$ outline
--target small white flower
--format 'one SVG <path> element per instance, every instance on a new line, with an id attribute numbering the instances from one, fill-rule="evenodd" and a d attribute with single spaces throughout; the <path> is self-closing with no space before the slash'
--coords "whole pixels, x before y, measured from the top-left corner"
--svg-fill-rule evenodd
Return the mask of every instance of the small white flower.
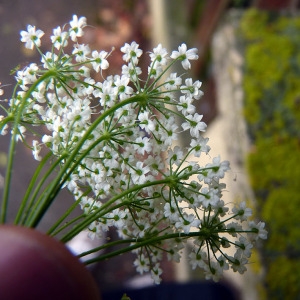
<path id="1" fill-rule="evenodd" d="M 132 42 L 130 45 L 127 43 L 122 47 L 121 48 L 121 52 L 124 52 L 123 59 L 125 62 L 130 62 L 136 65 L 138 63 L 138 59 L 142 54 L 143 52 L 140 48 L 139 50 L 139 46 L 136 42 Z"/>
<path id="2" fill-rule="evenodd" d="M 70 20 L 70 28 L 71 26 L 70 32 L 70 36 L 72 40 L 73 41 L 77 41 L 77 37 L 79 37 L 83 36 L 83 29 L 86 25 L 86 19 L 85 17 L 81 17 L 78 19 L 77 15 L 73 15 L 73 18 L 71 22 Z"/>
<path id="3" fill-rule="evenodd" d="M 201 221 L 194 216 L 196 215 L 191 214 L 187 215 L 186 213 L 184 216 L 184 219 L 180 218 L 175 224 L 175 227 L 178 229 L 182 229 L 187 235 L 190 231 L 191 227 L 199 227 L 199 226 L 201 223 Z"/>
<path id="4" fill-rule="evenodd" d="M 213 158 L 213 162 L 204 166 L 208 169 L 208 177 L 211 178 L 217 177 L 218 178 L 223 178 L 225 175 L 225 171 L 226 173 L 229 169 L 230 171 L 229 162 L 227 161 L 223 161 L 221 162 L 220 156 L 218 156 Z"/>
<path id="5" fill-rule="evenodd" d="M 197 253 L 193 251 L 189 254 L 190 262 L 191 265 L 193 270 L 197 268 L 195 267 L 199 267 L 203 269 L 206 265 L 207 255 L 207 253 L 203 251 L 198 251 Z"/>
<path id="6" fill-rule="evenodd" d="M 174 164 L 178 165 L 180 164 L 182 159 L 184 156 L 183 152 L 179 146 L 175 146 L 174 149 L 170 149 L 168 152 L 168 156 L 167 161 L 168 165 L 171 161 L 171 164 L 175 163 Z"/>
<path id="7" fill-rule="evenodd" d="M 36 63 L 31 63 L 28 67 L 24 69 L 24 77 L 25 75 L 28 83 L 32 83 L 37 80 L 37 73 L 39 69 Z"/>
<path id="8" fill-rule="evenodd" d="M 72 53 L 73 55 L 74 53 L 76 62 L 82 62 L 87 61 L 87 58 L 91 52 L 90 46 L 82 44 L 77 44 L 73 46 L 75 47 L 74 48 Z"/>
<path id="9" fill-rule="evenodd" d="M 143 162 L 139 161 L 138 161 L 134 167 L 130 169 L 131 176 L 132 180 L 135 184 L 142 184 L 146 182 L 147 180 L 147 175 L 150 171 L 150 170 L 149 166 L 145 166 Z"/>
<path id="10" fill-rule="evenodd" d="M 225 206 L 225 204 L 223 200 L 220 200 L 215 207 L 215 209 L 218 215 L 221 217 L 225 216 L 226 214 L 229 210 L 229 208 Z"/>
<path id="11" fill-rule="evenodd" d="M 171 116 L 166 120 L 162 127 L 159 127 L 159 133 L 161 137 L 161 141 L 165 144 L 164 145 L 168 147 L 172 145 L 173 141 L 176 141 L 178 137 L 178 133 L 177 131 L 178 127 L 173 116 Z"/>
<path id="12" fill-rule="evenodd" d="M 137 153 L 144 155 L 146 151 L 146 153 L 150 153 L 152 149 L 152 145 L 148 137 L 139 137 L 135 140 L 134 149 L 138 150 L 137 151 Z"/>
<path id="13" fill-rule="evenodd" d="M 118 75 L 114 77 L 114 84 L 115 94 L 118 94 L 120 99 L 120 100 L 124 100 L 128 98 L 133 92 L 133 88 L 129 86 L 128 85 L 130 81 L 130 79 L 128 76 L 124 75 L 120 76 Z"/>
<path id="14" fill-rule="evenodd" d="M 190 143 L 190 147 L 193 148 L 193 152 L 192 152 L 195 157 L 200 157 L 201 153 L 203 152 L 207 154 L 210 150 L 210 146 L 207 145 L 207 143 L 209 140 L 209 138 L 203 138 L 202 136 L 198 136 L 200 137 L 196 140 L 197 139 L 192 139 Z"/>
<path id="15" fill-rule="evenodd" d="M 239 204 L 239 207 L 236 207 L 236 206 L 232 208 L 232 213 L 236 215 L 235 219 L 242 221 L 246 221 L 252 214 L 252 210 L 251 209 L 246 207 L 246 202 L 244 201 Z"/>
<path id="16" fill-rule="evenodd" d="M 179 100 L 179 104 L 177 106 L 177 110 L 182 112 L 183 116 L 184 115 L 194 114 L 196 110 L 196 109 L 194 105 L 192 105 L 193 99 L 192 97 L 183 95 L 184 96 L 180 96 Z"/>
<path id="17" fill-rule="evenodd" d="M 187 78 L 185 81 L 185 84 L 187 85 L 183 85 L 181 88 L 181 92 L 184 93 L 188 94 L 187 95 L 196 99 L 200 99 L 200 97 L 204 94 L 200 89 L 200 88 L 202 84 L 203 83 L 198 80 L 194 82 L 193 82 L 191 78 Z"/>
<path id="18" fill-rule="evenodd" d="M 59 26 L 53 30 L 53 35 L 49 38 L 51 38 L 51 41 L 54 47 L 58 50 L 62 47 L 68 46 L 66 45 L 68 44 L 67 37 L 68 33 L 67 32 L 63 32 L 60 26 Z"/>
<path id="19" fill-rule="evenodd" d="M 240 272 L 238 273 L 242 274 L 247 270 L 246 266 L 245 266 L 248 262 L 247 258 L 243 257 L 236 253 L 234 256 L 235 257 L 230 257 L 230 261 L 232 261 L 232 264 L 231 268 L 232 268 L 234 272 Z"/>
<path id="20" fill-rule="evenodd" d="M 201 122 L 203 115 L 198 115 L 200 114 L 196 113 L 193 115 L 187 115 L 186 118 L 186 122 L 182 123 L 181 127 L 182 125 L 183 130 L 190 130 L 190 133 L 192 137 L 199 138 L 200 134 L 200 132 L 204 132 L 206 129 L 207 125 L 203 122 Z"/>
<path id="21" fill-rule="evenodd" d="M 177 88 L 181 85 L 182 81 L 182 78 L 177 76 L 177 73 L 171 73 L 169 77 L 166 79 L 166 83 L 164 85 L 167 90 L 174 90 L 179 89 Z"/>
<path id="22" fill-rule="evenodd" d="M 243 255 L 248 258 L 251 256 L 251 250 L 253 247 L 253 245 L 243 236 L 242 235 L 239 239 L 239 241 L 236 241 L 237 254 L 241 256 Z"/>
<path id="23" fill-rule="evenodd" d="M 143 255 L 145 254 L 141 254 L 133 263 L 136 268 L 137 271 L 141 274 L 145 273 L 143 272 L 148 272 L 150 270 L 149 263 L 150 265 L 150 260 Z"/>
<path id="24" fill-rule="evenodd" d="M 116 99 L 117 94 L 116 94 L 114 89 L 112 86 L 112 82 L 108 81 L 104 81 L 102 85 L 102 89 L 98 89 L 100 90 L 95 94 L 94 92 L 94 96 L 100 97 L 99 102 L 103 107 L 110 107 L 114 104 L 114 100 Z"/>
<path id="25" fill-rule="evenodd" d="M 32 152 L 34 157 L 37 161 L 41 161 L 42 157 L 39 155 L 41 150 L 41 146 L 40 146 L 38 141 L 37 140 L 33 140 L 33 145 Z"/>
<path id="26" fill-rule="evenodd" d="M 217 260 L 220 266 L 223 270 L 227 270 L 229 269 L 229 265 L 226 260 L 226 256 L 225 258 L 224 255 L 220 255 L 222 256 L 219 256 Z"/>
<path id="27" fill-rule="evenodd" d="M 95 71 L 98 72 L 101 70 L 99 69 L 103 70 L 107 69 L 109 66 L 109 64 L 107 60 L 106 60 L 108 53 L 105 51 L 101 51 L 99 52 L 95 50 L 95 51 L 92 52 L 93 61 L 92 59 L 91 63 Z"/>
<path id="28" fill-rule="evenodd" d="M 155 284 L 159 284 L 161 282 L 161 278 L 160 275 L 162 274 L 162 270 L 157 262 L 153 268 L 152 266 L 151 275 L 153 280 Z"/>
<path id="29" fill-rule="evenodd" d="M 198 50 L 195 48 L 194 48 L 187 50 L 187 47 L 185 43 L 182 44 L 182 45 L 178 47 L 178 51 L 173 51 L 170 57 L 173 59 L 177 59 L 181 60 L 182 65 L 185 70 L 187 70 L 191 68 L 191 64 L 190 64 L 189 60 L 196 60 L 198 59 L 198 55 L 197 54 Z"/>
<path id="30" fill-rule="evenodd" d="M 38 48 L 41 44 L 41 40 L 40 39 L 44 34 L 45 33 L 41 30 L 36 30 L 36 27 L 34 26 L 28 25 L 27 27 L 27 31 L 21 31 L 21 41 L 25 43 L 25 47 L 29 49 L 33 49 L 35 44 Z"/>
<path id="31" fill-rule="evenodd" d="M 113 212 L 108 215 L 109 216 L 107 217 L 112 219 L 112 224 L 117 228 L 123 228 L 125 225 L 125 220 L 124 220 L 127 215 L 127 211 L 118 209 L 115 209 Z"/>
<path id="32" fill-rule="evenodd" d="M 122 74 L 128 76 L 131 80 L 135 81 L 138 80 L 138 76 L 143 73 L 140 67 L 136 66 L 130 62 L 128 65 L 123 65 L 122 68 Z"/>
<path id="33" fill-rule="evenodd" d="M 149 116 L 149 112 L 147 111 L 139 113 L 138 117 L 139 123 L 140 128 L 145 130 L 148 134 L 149 133 L 155 129 L 155 125 L 153 121 L 151 120 Z"/>
<path id="34" fill-rule="evenodd" d="M 148 67 L 148 76 L 151 78 L 157 79 L 155 78 L 157 78 L 162 74 L 163 70 L 161 66 L 159 65 L 155 65 L 155 67 L 151 66 Z"/>
<path id="35" fill-rule="evenodd" d="M 202 203 L 203 207 L 208 208 L 208 206 L 212 206 L 213 207 L 217 206 L 218 203 L 220 199 L 215 190 L 210 190 L 206 187 L 201 190 L 201 194 L 198 195 L 198 201 Z"/>
<path id="36" fill-rule="evenodd" d="M 249 235 L 252 239 L 257 240 L 259 238 L 264 239 L 268 238 L 267 237 L 268 232 L 264 229 L 265 225 L 265 223 L 260 221 L 260 222 L 256 224 L 254 221 L 250 221 L 249 223 L 249 227 L 252 233 L 249 233 Z"/>
<path id="37" fill-rule="evenodd" d="M 164 206 L 164 216 L 168 218 L 169 218 L 170 222 L 175 224 L 175 223 L 179 221 L 180 215 L 176 208 L 175 210 L 175 204 L 173 204 L 174 206 L 172 206 L 168 203 L 167 202 Z"/>
<path id="38" fill-rule="evenodd" d="M 210 261 L 209 264 L 210 265 L 206 265 L 205 270 L 205 277 L 207 280 L 211 279 L 216 282 L 218 282 L 223 273 L 223 269 L 220 264 L 214 261 Z"/>
<path id="39" fill-rule="evenodd" d="M 168 53 L 166 49 L 161 46 L 163 45 L 159 44 L 156 48 L 153 49 L 153 53 L 150 53 L 150 57 L 152 62 L 154 62 L 154 67 L 156 68 L 157 65 L 163 65 L 163 66 L 167 64 L 167 57 L 166 57 Z"/>

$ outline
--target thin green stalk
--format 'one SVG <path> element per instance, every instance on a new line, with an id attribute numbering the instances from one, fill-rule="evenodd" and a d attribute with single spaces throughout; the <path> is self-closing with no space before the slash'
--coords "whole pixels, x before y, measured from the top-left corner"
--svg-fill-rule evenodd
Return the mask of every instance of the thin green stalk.
<path id="1" fill-rule="evenodd" d="M 16 216 L 14 223 L 15 225 L 19 224 L 21 217 L 24 217 L 23 213 L 27 205 L 29 196 L 31 193 L 35 183 L 39 175 L 48 159 L 51 157 L 52 153 L 50 151 L 42 160 L 35 171 L 34 175 L 32 177 L 28 187 L 20 205 L 20 207 Z M 29 207 L 31 206 L 29 203 Z"/>
<path id="2" fill-rule="evenodd" d="M 131 243 L 136 242 L 136 239 L 132 239 L 134 238 L 130 239 L 123 239 L 111 242 L 105 243 L 102 245 L 89 250 L 81 253 L 76 256 L 79 258 L 80 258 L 91 254 L 108 248 L 116 246 L 123 244 L 127 244 Z"/>
<path id="3" fill-rule="evenodd" d="M 12 175 L 14 158 L 16 145 L 16 138 L 18 126 L 20 124 L 22 113 L 26 104 L 27 100 L 28 100 L 32 93 L 38 85 L 50 77 L 55 75 L 55 71 L 49 71 L 42 75 L 38 80 L 33 83 L 26 93 L 17 112 L 17 115 L 14 122 L 12 137 L 11 136 L 8 155 L 8 159 L 6 171 L 4 187 L 2 201 L 0 217 L 0 223 L 4 224 L 6 222 L 8 205 L 9 199 L 10 190 Z"/>
<path id="4" fill-rule="evenodd" d="M 135 239 L 134 241 L 130 241 L 130 242 L 134 242 L 135 244 L 129 246 L 109 253 L 104 254 L 86 261 L 83 263 L 87 265 L 97 262 L 105 260 L 125 253 L 142 247 L 144 246 L 148 246 L 152 244 L 156 244 L 164 240 L 180 238 L 181 239 L 192 237 L 197 237 L 205 235 L 205 233 L 202 233 L 201 230 L 198 232 L 183 233 L 179 233 L 165 234 L 160 236 L 156 236 L 151 238 L 145 238 Z M 91 254 L 91 253 L 99 251 L 99 247 L 96 248 L 91 250 L 80 256 L 81 257 L 84 255 Z M 91 251 L 94 250 L 96 251 Z"/>
<path id="5" fill-rule="evenodd" d="M 74 202 L 70 207 L 56 222 L 48 231 L 47 234 L 50 235 L 54 236 L 59 232 L 62 230 L 56 228 L 70 215 L 70 214 L 78 205 L 82 199 L 81 198 L 83 197 L 81 197 L 76 201 L 74 201 Z M 91 190 L 90 188 L 88 191 L 83 194 L 83 196 L 88 194 Z M 69 222 L 68 225 L 69 226 L 71 222 Z"/>
<path id="6" fill-rule="evenodd" d="M 28 208 L 25 214 L 23 217 L 22 225 L 26 225 L 29 221 L 31 217 L 31 215 L 35 213 L 34 212 L 38 210 L 38 207 L 41 207 L 43 202 L 42 203 L 43 195 L 47 189 L 47 188 L 42 192 L 37 200 L 36 199 L 41 189 L 48 178 L 55 170 L 57 166 L 65 157 L 61 156 L 55 163 L 51 165 L 51 166 L 47 171 L 46 173 L 39 182 L 35 188 L 35 189 L 31 197 L 31 201 L 29 203 Z"/>
<path id="7" fill-rule="evenodd" d="M 67 222 L 61 227 L 54 232 L 53 232 L 52 236 L 55 236 L 71 225 L 75 223 L 79 220 L 85 217 L 85 215 L 83 214 L 80 215 Z M 77 207 L 77 205 L 73 205 L 72 208 L 72 210 L 69 209 L 68 211 L 69 215 L 72 211 L 73 210 Z M 75 202 L 75 204 L 79 204 L 77 203 Z M 47 234 L 49 235 L 48 232 Z"/>

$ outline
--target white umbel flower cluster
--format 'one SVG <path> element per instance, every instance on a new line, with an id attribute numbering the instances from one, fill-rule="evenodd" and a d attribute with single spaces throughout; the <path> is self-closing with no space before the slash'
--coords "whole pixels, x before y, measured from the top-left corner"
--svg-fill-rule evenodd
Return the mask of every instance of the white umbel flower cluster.
<path id="1" fill-rule="evenodd" d="M 184 44 L 170 54 L 160 43 L 150 54 L 150 65 L 147 70 L 147 81 L 140 79 L 142 71 L 138 64 L 143 52 L 137 43 L 125 44 L 121 49 L 124 62 L 120 74 L 108 76 L 101 81 L 96 81 L 89 75 L 94 71 L 103 75 L 103 70 L 109 69 L 109 54 L 105 51 L 92 50 L 88 45 L 78 43 L 77 38 L 82 36 L 86 22 L 85 18 L 74 16 L 70 24 L 54 29 L 52 38 L 52 51 L 42 54 L 41 65 L 31 64 L 16 74 L 19 90 L 14 98 L 10 100 L 10 117 L 19 112 L 20 120 L 18 132 L 18 140 L 25 140 L 25 128 L 44 127 L 42 136 L 36 134 L 32 148 L 35 160 L 43 160 L 43 149 L 48 149 L 55 165 L 59 168 L 60 175 L 57 192 L 48 193 L 51 198 L 63 187 L 67 187 L 83 210 L 82 220 L 75 228 L 74 234 L 65 236 L 65 241 L 87 227 L 91 237 L 100 237 L 113 226 L 118 231 L 123 251 L 133 251 L 138 255 L 134 263 L 139 273 L 150 271 L 155 282 L 159 283 L 161 273 L 160 262 L 164 253 L 172 260 L 179 262 L 182 248 L 187 240 L 191 240 L 194 246 L 189 256 L 192 269 L 199 267 L 204 270 L 206 277 L 216 280 L 230 267 L 240 273 L 244 273 L 254 242 L 259 238 L 267 238 L 263 223 L 248 221 L 252 211 L 243 204 L 229 211 L 222 199 L 222 191 L 225 187 L 221 180 L 229 169 L 229 163 L 215 156 L 209 164 L 203 165 L 199 163 L 201 155 L 209 153 L 208 139 L 202 136 L 206 126 L 196 108 L 196 102 L 202 97 L 201 83 L 174 73 L 164 76 L 174 63 L 180 63 L 185 71 L 191 67 L 190 61 L 197 59 L 197 48 L 190 49 Z M 27 48 L 39 47 L 43 33 L 33 27 L 28 27 L 28 32 L 22 32 L 22 40 Z M 182 134 L 190 137 L 190 146 L 185 149 L 172 145 Z M 0 121 L 6 131 L 9 118 L 2 117 Z M 229 247 L 236 250 L 234 256 L 225 253 Z M 102 255 L 99 260 L 122 252 L 118 251 L 108 255 Z M 182 126 L 178 125 L 174 120 L 181 116 Z M 74 45 L 69 55 L 65 50 L 70 45 Z"/>

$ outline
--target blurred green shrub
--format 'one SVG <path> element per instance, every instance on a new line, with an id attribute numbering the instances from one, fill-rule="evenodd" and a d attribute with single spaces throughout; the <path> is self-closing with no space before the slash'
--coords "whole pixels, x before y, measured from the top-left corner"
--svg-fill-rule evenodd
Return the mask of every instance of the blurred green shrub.
<path id="1" fill-rule="evenodd" d="M 253 144 L 253 149 L 248 158 L 248 167 L 252 185 L 257 199 L 257 214 L 266 221 L 269 231 L 269 238 L 262 248 L 262 262 L 267 273 L 265 279 L 266 294 L 268 299 L 300 299 L 300 216 L 299 212 L 300 204 L 300 74 L 300 18 L 295 18 L 280 16 L 261 11 L 250 9 L 244 15 L 241 21 L 241 30 L 243 38 L 246 42 L 245 51 L 245 62 L 244 85 L 245 97 L 244 112 L 248 127 L 249 134 Z"/>

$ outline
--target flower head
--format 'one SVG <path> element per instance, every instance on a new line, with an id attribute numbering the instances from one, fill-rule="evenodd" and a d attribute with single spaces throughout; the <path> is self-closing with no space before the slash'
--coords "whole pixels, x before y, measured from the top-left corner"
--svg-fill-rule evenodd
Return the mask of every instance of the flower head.
<path id="1" fill-rule="evenodd" d="M 15 138 L 28 144 L 26 132 L 33 132 L 35 137 L 31 147 L 34 158 L 44 162 L 43 153 L 49 153 L 55 163 L 51 167 L 51 171 L 58 167 L 58 176 L 42 196 L 42 186 L 32 197 L 43 197 L 28 221 L 33 222 L 42 203 L 50 203 L 62 187 L 70 191 L 82 210 L 82 216 L 76 219 L 76 226 L 71 222 L 71 235 L 66 240 L 76 233 L 77 228 L 88 229 L 90 238 L 102 238 L 104 233 L 115 227 L 121 241 L 113 244 L 108 241 L 102 248 L 113 249 L 114 244 L 125 248 L 124 252 L 131 249 L 137 256 L 134 265 L 139 273 L 150 272 L 154 281 L 160 283 L 162 270 L 159 264 L 165 252 L 170 260 L 179 261 L 185 241 L 190 240 L 193 246 L 189 256 L 191 267 L 203 269 L 206 277 L 216 280 L 230 267 L 235 271 L 243 273 L 255 240 L 267 238 L 263 223 L 248 222 L 248 227 L 243 226 L 251 215 L 251 211 L 242 203 L 231 210 L 221 198 L 226 185 L 221 181 L 229 169 L 229 163 L 216 156 L 207 163 L 200 161 L 201 153 L 209 153 L 208 139 L 201 135 L 207 129 L 202 116 L 196 112 L 197 102 L 202 95 L 201 82 L 185 78 L 185 74 L 167 73 L 173 64 L 178 63 L 186 70 L 191 67 L 190 61 L 198 58 L 196 48 L 188 49 L 184 43 L 169 55 L 166 49 L 160 44 L 149 53 L 150 63 L 144 70 L 138 65 L 143 52 L 136 42 L 126 43 L 120 50 L 125 62 L 120 72 L 103 77 L 102 70 L 109 69 L 108 54 L 105 50 L 91 50 L 88 45 L 80 44 L 77 38 L 83 36 L 86 18 L 74 16 L 70 23 L 53 31 L 51 50 L 42 55 L 42 65 L 32 64 L 16 73 L 18 89 L 8 104 L 9 119 L 0 115 L 0 134 L 6 134 L 11 116 L 17 115 L 19 122 L 12 129 Z M 43 32 L 30 25 L 27 31 L 21 32 L 22 40 L 29 49 L 39 45 Z M 70 225 L 61 219 L 55 230 L 59 233 Z M 91 77 L 94 71 L 100 72 L 102 76 Z M 179 141 L 184 139 L 189 147 L 184 147 Z M 230 256 L 226 252 L 229 247 L 235 253 Z M 181 120 L 181 127 L 176 120 Z"/>

